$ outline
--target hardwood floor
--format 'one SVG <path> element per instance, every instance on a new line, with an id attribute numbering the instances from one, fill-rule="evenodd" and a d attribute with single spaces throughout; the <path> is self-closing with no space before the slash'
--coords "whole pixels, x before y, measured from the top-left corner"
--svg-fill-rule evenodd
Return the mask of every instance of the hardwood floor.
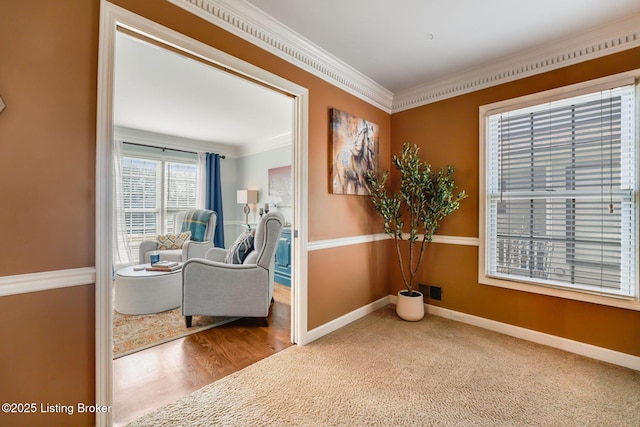
<path id="1" fill-rule="evenodd" d="M 122 426 L 154 410 L 179 399 L 202 387 L 286 348 L 290 346 L 290 288 L 276 283 L 274 293 L 274 302 L 268 318 L 268 327 L 264 323 L 264 319 L 243 319 L 182 338 L 114 360 L 113 365 L 113 412 L 114 426 Z"/>

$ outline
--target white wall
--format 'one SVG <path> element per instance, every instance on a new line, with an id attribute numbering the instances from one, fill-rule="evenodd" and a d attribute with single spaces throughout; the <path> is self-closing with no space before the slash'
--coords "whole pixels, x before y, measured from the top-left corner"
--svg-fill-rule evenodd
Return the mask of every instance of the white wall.
<path id="1" fill-rule="evenodd" d="M 223 204 L 223 210 L 225 245 L 227 249 L 235 240 L 238 234 L 237 224 L 237 215 L 236 190 L 239 188 L 237 167 L 238 159 L 227 156 L 226 158 L 221 160 L 221 164 L 220 168 L 221 176 Z"/>
<path id="2" fill-rule="evenodd" d="M 264 207 L 265 203 L 269 203 L 268 194 L 268 170 L 273 168 L 292 165 L 292 146 L 289 145 L 271 150 L 243 157 L 237 159 L 237 185 L 236 190 L 245 188 L 259 190 L 259 201 L 257 205 L 251 206 L 252 211 L 249 215 L 249 223 L 254 224 L 259 220 L 258 207 Z M 237 229 L 236 236 L 245 228 L 240 224 L 244 224 L 245 218 L 241 205 L 236 203 L 234 190 L 233 210 L 235 215 L 227 217 L 227 205 L 225 205 L 225 216 L 226 222 L 235 220 Z M 270 208 L 281 212 L 284 216 L 287 222 L 291 222 L 293 215 L 293 207 L 282 207 L 275 209 L 270 204 Z M 225 243 L 231 244 L 235 240 L 235 236 L 230 240 L 225 227 Z"/>
<path id="3" fill-rule="evenodd" d="M 225 247 L 228 248 L 245 228 L 245 218 L 242 205 L 237 204 L 236 191 L 245 188 L 259 190 L 259 203 L 251 207 L 252 211 L 249 216 L 249 224 L 255 224 L 259 219 L 258 208 L 269 202 L 268 197 L 268 169 L 292 165 L 292 147 L 290 143 L 270 150 L 248 155 L 241 157 L 237 157 L 239 150 L 232 147 L 149 132 L 125 128 L 115 128 L 115 134 L 118 139 L 159 147 L 165 147 L 193 151 L 211 151 L 226 155 L 226 159 L 221 159 L 221 174 L 223 201 L 223 211 L 225 235 Z M 284 216 L 286 221 L 291 222 L 293 215 L 292 207 L 282 207 L 278 209 Z"/>

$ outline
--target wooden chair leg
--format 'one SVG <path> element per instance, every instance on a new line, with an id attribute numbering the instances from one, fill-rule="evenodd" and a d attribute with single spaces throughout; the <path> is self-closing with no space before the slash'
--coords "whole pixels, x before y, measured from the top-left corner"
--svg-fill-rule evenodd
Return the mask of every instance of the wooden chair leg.
<path id="1" fill-rule="evenodd" d="M 192 326 L 192 316 L 185 316 L 186 327 L 189 328 Z"/>

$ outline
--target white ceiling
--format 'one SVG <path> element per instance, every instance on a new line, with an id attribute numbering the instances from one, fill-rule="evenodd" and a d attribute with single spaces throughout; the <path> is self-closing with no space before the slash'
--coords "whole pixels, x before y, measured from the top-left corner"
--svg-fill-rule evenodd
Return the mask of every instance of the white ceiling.
<path id="1" fill-rule="evenodd" d="M 449 75 L 479 67 L 500 59 L 529 50 L 640 12 L 640 0 L 389 0 L 246 0 L 255 6 L 393 93 L 431 82 Z"/>
<path id="2" fill-rule="evenodd" d="M 209 142 L 219 145 L 241 146 L 255 144 L 264 144 L 289 138 L 292 126 L 292 98 L 165 49 L 119 33 L 116 38 L 114 106 L 114 124 L 119 127 Z"/>
<path id="3" fill-rule="evenodd" d="M 339 0 L 217 0 L 221 4 L 255 6 L 253 17 L 268 14 L 266 21 L 274 19 L 292 30 L 308 43 L 326 52 L 392 93 L 397 93 L 453 75 L 471 71 L 530 51 L 554 45 L 562 40 L 640 13 L 640 0 L 546 0 L 524 1 L 502 0 Z M 228 145 L 244 145 L 282 138 L 291 131 L 291 100 L 287 97 L 160 48 L 119 35 L 116 51 L 115 125 Z"/>

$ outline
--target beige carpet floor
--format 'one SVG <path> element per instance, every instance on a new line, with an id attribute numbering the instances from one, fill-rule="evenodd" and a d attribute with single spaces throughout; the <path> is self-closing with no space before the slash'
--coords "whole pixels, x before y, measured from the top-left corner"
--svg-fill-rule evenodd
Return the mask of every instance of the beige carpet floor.
<path id="1" fill-rule="evenodd" d="M 393 306 L 388 306 L 304 347 L 293 346 L 199 390 L 181 400 L 149 414 L 130 425 L 135 426 L 490 426 L 633 426 L 640 427 L 640 372 L 608 364 L 449 320 L 429 315 L 419 322 L 403 322 L 396 317 Z"/>

